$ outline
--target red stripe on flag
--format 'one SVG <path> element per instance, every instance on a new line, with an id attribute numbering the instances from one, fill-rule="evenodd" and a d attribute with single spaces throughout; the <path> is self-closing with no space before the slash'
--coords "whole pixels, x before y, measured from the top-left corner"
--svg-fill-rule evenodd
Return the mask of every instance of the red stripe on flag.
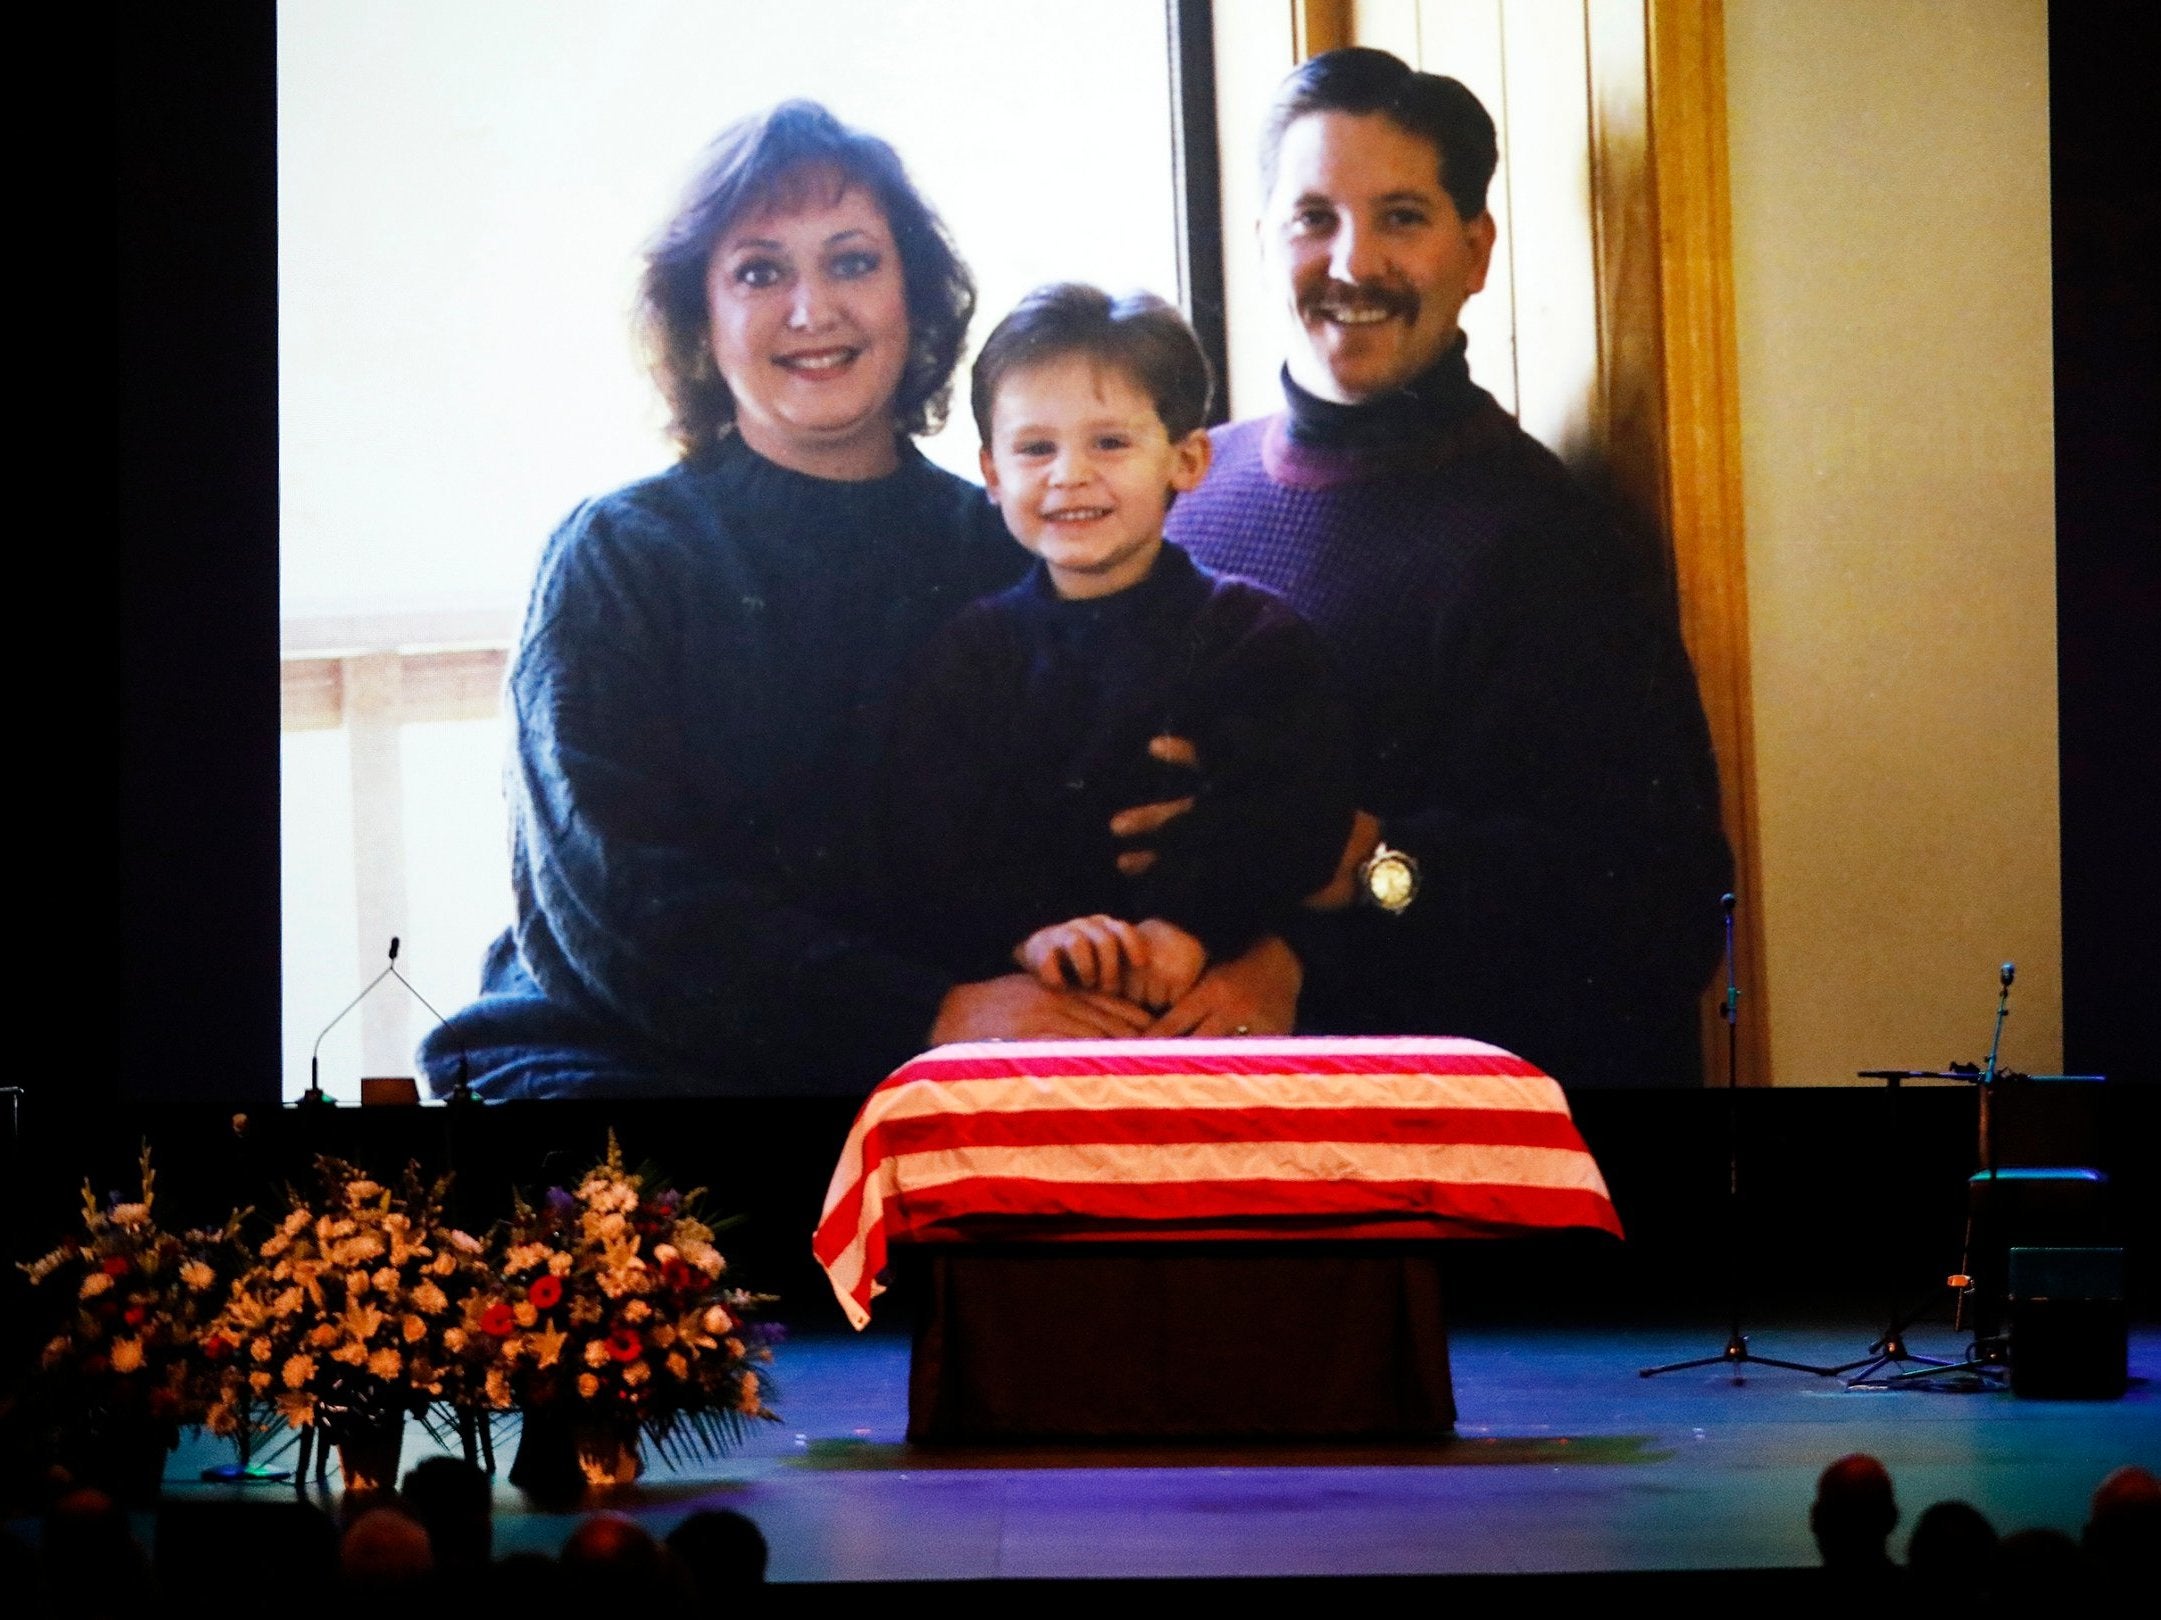
<path id="1" fill-rule="evenodd" d="M 1086 1075 L 1157 1076 L 1201 1073 L 1283 1077 L 1287 1075 L 1400 1075 L 1546 1077 L 1534 1064 L 1497 1049 L 1485 1052 L 1312 1052 L 1288 1060 L 1283 1053 L 1176 1055 L 1180 1042 L 1165 1042 L 1166 1055 L 1086 1052 L 1065 1045 L 1052 1052 L 1031 1053 L 1025 1044 L 1016 1044 L 1014 1056 L 941 1056 L 934 1052 L 910 1061 L 875 1089 L 887 1090 L 914 1083 Z"/>
<path id="2" fill-rule="evenodd" d="M 1392 1104 L 1367 1108 L 1245 1108 L 1039 1109 L 1001 1113 L 954 1113 L 910 1116 L 883 1121 L 865 1138 L 865 1149 L 875 1139 L 882 1158 L 906 1153 L 997 1146 L 1219 1142 L 1328 1142 L 1524 1146 L 1584 1151 L 1584 1144 L 1568 1116 L 1518 1110 L 1413 1108 Z"/>
<path id="3" fill-rule="evenodd" d="M 887 1205 L 883 1243 L 904 1242 L 948 1227 L 981 1230 L 1006 1218 L 1022 1219 L 1042 1232 L 1061 1222 L 1134 1224 L 1259 1221 L 1321 1221 L 1333 1216 L 1357 1219 L 1389 1215 L 1413 1226 L 1427 1224 L 1433 1236 L 1457 1235 L 1464 1225 L 1486 1230 L 1587 1226 L 1621 1235 L 1610 1201 L 1587 1190 L 1503 1184 L 1269 1181 L 1141 1184 L 1044 1182 L 1020 1178 L 970 1178 L 907 1193 Z"/>

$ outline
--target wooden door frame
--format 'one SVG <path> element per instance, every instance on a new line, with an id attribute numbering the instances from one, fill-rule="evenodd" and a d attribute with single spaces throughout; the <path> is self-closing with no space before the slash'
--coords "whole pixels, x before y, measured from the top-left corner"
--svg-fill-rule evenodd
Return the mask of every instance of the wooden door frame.
<path id="1" fill-rule="evenodd" d="M 1670 543 L 1682 632 L 1694 666 L 1720 770 L 1723 823 L 1735 856 L 1737 976 L 1741 994 L 1737 1080 L 1742 1086 L 1771 1083 L 1771 1030 L 1755 775 L 1740 418 L 1726 124 L 1723 0 L 1587 0 L 1593 110 L 1593 209 L 1599 256 L 1601 437 L 1619 493 L 1657 523 Z M 1726 1080 L 1722 982 L 1706 992 L 1702 1012 L 1706 1082 Z"/>
<path id="2" fill-rule="evenodd" d="M 1596 281 L 1597 374 L 1588 380 L 1591 472 L 1635 518 L 1667 541 L 1682 633 L 1694 667 L 1719 769 L 1723 826 L 1735 855 L 1735 948 L 1740 996 L 1736 1080 L 1744 1086 L 1771 1083 L 1771 1030 L 1755 780 L 1738 377 L 1727 157 L 1723 0 L 1579 0 L 1586 44 L 1592 253 Z M 1357 18 L 1351 0 L 1291 0 L 1290 35 L 1297 60 L 1355 40 Z M 1706 1083 L 1727 1081 L 1723 973 L 1703 996 L 1700 1018 Z M 1718 914 L 1707 907 L 1705 930 L 1718 929 Z M 1506 17 L 1515 0 L 1492 0 Z"/>

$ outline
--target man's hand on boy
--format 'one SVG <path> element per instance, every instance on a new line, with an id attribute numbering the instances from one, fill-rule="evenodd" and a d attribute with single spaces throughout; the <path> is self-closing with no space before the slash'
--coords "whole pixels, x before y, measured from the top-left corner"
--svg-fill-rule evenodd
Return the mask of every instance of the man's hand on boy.
<path id="1" fill-rule="evenodd" d="M 1158 1012 L 1167 1010 L 1192 989 L 1207 965 L 1208 954 L 1201 942 L 1182 929 L 1162 919 L 1148 918 L 1134 926 L 1146 949 L 1143 960 L 1127 964 L 1123 987 L 1124 998 Z"/>
<path id="2" fill-rule="evenodd" d="M 1123 841 L 1149 837 L 1194 808 L 1196 798 L 1189 796 L 1129 808 L 1115 815 L 1108 826 L 1113 837 Z M 1148 752 L 1160 763 L 1198 770 L 1198 754 L 1188 739 L 1165 735 L 1151 739 Z M 1116 862 L 1119 871 L 1128 877 L 1142 875 L 1156 863 L 1155 852 L 1141 848 L 1120 854 Z"/>
<path id="3" fill-rule="evenodd" d="M 1295 1027 L 1298 996 L 1302 988 L 1303 968 L 1297 957 L 1279 937 L 1266 936 L 1240 957 L 1209 966 L 1193 988 L 1146 1028 L 1149 1036 L 1230 1036 L 1291 1034 Z"/>
<path id="4" fill-rule="evenodd" d="M 1365 810 L 1354 811 L 1352 826 L 1336 872 L 1327 885 L 1304 899 L 1303 904 L 1307 909 L 1326 912 L 1346 910 L 1354 903 L 1358 872 L 1380 843 L 1381 823 Z"/>
<path id="5" fill-rule="evenodd" d="M 1139 931 L 1131 924 L 1112 916 L 1093 915 L 1046 927 L 1029 936 L 1015 951 L 1015 959 L 1047 988 L 1092 990 L 1116 996 L 1124 992 L 1130 969 L 1147 961 L 1148 947 Z"/>
<path id="6" fill-rule="evenodd" d="M 1119 997 L 1084 991 L 1049 989 L 1027 974 L 1015 973 L 988 980 L 956 985 L 944 997 L 927 1043 L 934 1046 L 963 1041 L 997 1039 L 1072 1039 L 1133 1037 L 1143 1032 L 1149 1021 L 1149 1011 Z"/>

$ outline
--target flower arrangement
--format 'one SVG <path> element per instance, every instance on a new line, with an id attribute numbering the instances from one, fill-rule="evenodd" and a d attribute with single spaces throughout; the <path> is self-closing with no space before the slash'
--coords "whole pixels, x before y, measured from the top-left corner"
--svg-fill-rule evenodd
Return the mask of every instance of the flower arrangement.
<path id="1" fill-rule="evenodd" d="M 288 1210 L 241 1276 L 203 1340 L 204 1356 L 221 1370 L 208 1421 L 214 1432 L 229 1434 L 276 1419 L 344 1446 L 368 1432 L 382 1432 L 438 1402 L 463 1404 L 475 1399 L 466 1320 L 468 1300 L 489 1280 L 482 1241 L 445 1223 L 442 1211 L 448 1180 L 426 1183 L 411 1165 L 397 1189 L 375 1182 L 342 1160 L 318 1159 L 321 1198 L 314 1203 L 293 1191 Z"/>
<path id="2" fill-rule="evenodd" d="M 552 1188 L 537 1206 L 519 1198 L 504 1236 L 499 1284 L 466 1302 L 467 1331 L 494 1343 L 496 1360 L 484 1377 L 488 1404 L 644 1436 L 663 1454 L 718 1451 L 748 1419 L 769 1419 L 758 1369 L 771 1355 L 751 1317 L 766 1300 L 725 1283 L 726 1263 L 699 1213 L 702 1191 L 685 1194 L 648 1185 L 650 1177 L 628 1171 L 611 1132 L 606 1157 L 570 1189 Z"/>
<path id="3" fill-rule="evenodd" d="M 181 1425 L 200 1424 L 239 1442 L 244 1464 L 258 1434 L 281 1427 L 300 1432 L 300 1475 L 338 1446 L 349 1485 L 390 1483 L 406 1418 L 451 1414 L 471 1456 L 492 1412 L 520 1411 L 543 1477 L 593 1482 L 633 1478 L 640 1438 L 670 1458 L 721 1451 L 749 1419 L 771 1419 L 760 1369 L 771 1360 L 764 1330 L 751 1320 L 769 1300 L 732 1285 L 699 1201 L 627 1168 L 611 1132 L 605 1158 L 569 1189 L 552 1188 L 536 1205 L 520 1198 L 486 1243 L 445 1219 L 446 1180 L 426 1182 L 415 1165 L 392 1187 L 335 1158 L 318 1158 L 316 1192 L 288 1192 L 286 1212 L 252 1250 L 240 1239 L 245 1210 L 214 1232 L 162 1233 L 152 1219 L 154 1175 L 145 1149 L 139 1199 L 83 1197 L 84 1233 L 22 1268 L 34 1283 L 66 1295 L 67 1325 L 46 1343 L 33 1389 L 58 1449 L 95 1467 L 118 1439 L 131 1457 L 155 1438 L 154 1466 L 136 1464 L 150 1493 Z M 589 1455 L 613 1436 L 613 1471 L 597 1470 Z"/>
<path id="4" fill-rule="evenodd" d="M 166 1232 L 155 1222 L 155 1174 L 147 1146 L 141 1153 L 139 1197 L 100 1199 L 86 1182 L 82 1196 L 83 1232 L 21 1267 L 35 1286 L 65 1291 L 65 1320 L 42 1348 L 39 1387 L 50 1430 L 64 1437 L 63 1449 L 78 1459 L 111 1460 L 110 1453 L 137 1447 L 158 1459 L 177 1442 L 179 1428 L 203 1420 L 199 1343 L 242 1259 L 237 1211 L 220 1231 Z"/>

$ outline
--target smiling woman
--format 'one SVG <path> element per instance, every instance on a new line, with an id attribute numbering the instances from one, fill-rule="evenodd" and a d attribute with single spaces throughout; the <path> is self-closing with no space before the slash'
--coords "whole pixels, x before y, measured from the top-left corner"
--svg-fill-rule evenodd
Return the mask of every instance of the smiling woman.
<path id="1" fill-rule="evenodd" d="M 833 176 L 828 199 L 791 213 L 779 207 L 741 227 L 716 248 L 707 281 L 713 347 L 722 376 L 735 378 L 736 430 L 768 459 L 814 464 L 823 477 L 856 478 L 882 475 L 896 465 L 891 414 L 908 352 L 908 322 L 898 253 L 882 211 L 873 200 Z"/>
<path id="2" fill-rule="evenodd" d="M 640 312 L 657 379 L 672 408 L 671 435 L 687 455 L 731 425 L 758 453 L 822 477 L 877 477 L 895 466 L 893 429 L 922 434 L 942 423 L 949 380 L 975 306 L 975 285 L 944 233 L 883 142 L 848 151 L 851 170 L 833 162 L 834 119 L 814 102 L 789 102 L 716 144 L 683 205 L 649 252 Z"/>
<path id="3" fill-rule="evenodd" d="M 1012 572 L 994 517 L 973 488 L 929 465 L 900 431 L 938 418 L 973 300 L 972 282 L 890 147 L 800 100 L 734 124 L 716 142 L 647 260 L 646 323 L 684 457 L 675 469 L 581 506 L 549 542 L 508 684 L 517 741 L 511 788 L 516 923 L 489 950 L 479 999 L 429 1035 L 420 1059 L 439 1095 L 464 1084 L 489 1098 L 735 1092 L 776 1071 L 803 1090 L 860 1090 L 944 1030 L 966 1034 L 983 995 L 878 943 L 870 874 L 854 817 L 882 739 L 886 693 L 923 639 L 967 600 Z M 1071 999 L 1024 982 L 1028 995 L 990 995 L 1002 1019 L 980 1033 L 1020 1032 L 1034 1008 Z"/>
<path id="4" fill-rule="evenodd" d="M 1003 0 L 810 0 L 785 8 L 714 7 L 705 0 L 626 0 L 606 8 L 533 0 L 510 39 L 486 0 L 385 0 L 366 8 L 284 7 L 277 26 L 283 755 L 285 1095 L 305 1088 L 312 1040 L 402 935 L 401 968 L 438 1007 L 468 1001 L 481 955 L 509 917 L 512 880 L 503 833 L 504 672 L 542 541 L 583 498 L 651 473 L 740 417 L 733 439 L 778 467 L 802 463 L 759 433 L 766 417 L 835 438 L 827 404 L 806 419 L 771 389 L 727 386 L 710 338 L 738 328 L 713 306 L 711 235 L 670 271 L 668 329 L 625 341 L 648 234 L 681 194 L 687 158 L 726 120 L 791 95 L 812 96 L 890 139 L 964 251 L 988 309 L 1059 273 L 1172 290 L 1179 284 L 1166 17 L 1162 0 L 1104 0 L 1060 40 L 1057 74 L 1014 75 L 1010 65 L 1039 50 L 1046 8 Z M 853 251 L 757 231 L 787 251 L 731 287 L 813 271 L 824 290 L 780 320 L 814 352 L 788 374 L 808 400 L 834 400 L 893 357 L 856 349 L 868 327 Z M 936 467 L 974 474 L 973 425 L 940 429 L 933 396 L 967 341 L 934 270 L 908 297 L 899 423 Z M 323 1087 L 350 1100 L 362 1074 L 408 1073 L 421 1010 L 374 996 L 322 1043 Z M 1075 233 L 1073 186 L 1044 187 L 1043 173 L 1114 177 L 1116 204 Z M 888 250 L 907 271 L 931 262 L 887 196 Z M 855 438 L 862 472 L 896 451 L 890 428 Z M 876 188 L 832 190 L 824 175 L 802 193 L 852 210 Z M 853 479 L 846 458 L 819 463 L 814 486 Z M 777 1063 L 757 1083 L 785 1093 L 795 1076 Z M 951 86 L 967 83 L 967 117 L 956 117 Z"/>

